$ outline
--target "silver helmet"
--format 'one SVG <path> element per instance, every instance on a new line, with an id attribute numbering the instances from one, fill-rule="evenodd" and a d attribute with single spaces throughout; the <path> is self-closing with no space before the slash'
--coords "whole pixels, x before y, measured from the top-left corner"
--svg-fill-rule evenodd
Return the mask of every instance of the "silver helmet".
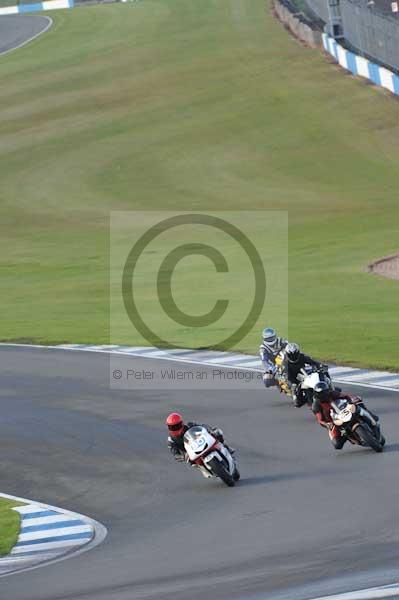
<path id="1" fill-rule="evenodd" d="M 263 342 L 268 346 L 272 348 L 276 346 L 278 339 L 275 329 L 271 328 L 272 327 L 268 327 L 263 330 L 262 334 Z"/>
<path id="2" fill-rule="evenodd" d="M 286 347 L 285 351 L 287 357 L 290 362 L 297 362 L 298 359 L 300 354 L 300 348 L 298 344 L 294 343 L 289 343 Z"/>

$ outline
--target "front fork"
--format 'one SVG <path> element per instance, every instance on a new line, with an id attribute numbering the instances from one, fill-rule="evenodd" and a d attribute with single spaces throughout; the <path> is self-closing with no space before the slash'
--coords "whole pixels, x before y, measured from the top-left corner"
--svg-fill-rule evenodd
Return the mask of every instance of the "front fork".
<path id="1" fill-rule="evenodd" d="M 364 406 L 359 405 L 355 408 L 357 408 L 357 414 L 367 421 L 372 427 L 378 429 L 379 431 L 379 426 L 375 419 L 374 419 L 370 413 Z"/>
<path id="2" fill-rule="evenodd" d="M 355 414 L 363 419 L 377 434 L 380 439 L 383 437 L 381 432 L 380 425 L 373 417 L 367 409 L 363 406 L 357 405 Z M 361 424 L 357 421 L 352 428 L 350 432 L 346 431 L 346 435 L 348 435 L 350 442 L 350 433 L 355 433 L 356 428 Z"/>

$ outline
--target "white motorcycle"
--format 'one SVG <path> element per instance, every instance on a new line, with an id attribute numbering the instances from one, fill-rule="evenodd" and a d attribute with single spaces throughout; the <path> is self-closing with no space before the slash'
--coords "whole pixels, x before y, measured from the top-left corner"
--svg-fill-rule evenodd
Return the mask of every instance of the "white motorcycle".
<path id="1" fill-rule="evenodd" d="M 194 426 L 187 431 L 184 435 L 184 445 L 188 460 L 192 465 L 197 467 L 205 478 L 218 477 L 229 487 L 233 487 L 240 477 L 235 461 L 229 451 L 224 444 L 218 441 L 205 427 L 199 426 Z"/>
<path id="2" fill-rule="evenodd" d="M 300 372 L 298 375 L 298 379 L 300 391 L 304 394 L 307 404 L 311 406 L 313 399 L 313 392 L 316 385 L 321 381 L 323 381 L 327 383 L 330 389 L 333 389 L 332 381 L 328 371 L 328 365 L 323 365 L 318 369 L 310 365 L 306 365 Z M 288 382 L 285 361 L 285 353 L 283 349 L 276 357 L 275 362 L 274 376 L 280 391 L 291 397 L 293 396 L 293 392 L 291 384 Z"/>
<path id="3" fill-rule="evenodd" d="M 372 416 L 364 407 L 351 403 L 344 399 L 340 399 L 331 403 L 330 415 L 335 426 L 339 428 L 341 435 L 346 435 L 350 443 L 371 448 L 378 453 L 382 451 L 385 444 L 385 439 L 382 433 L 379 425 Z"/>
<path id="4" fill-rule="evenodd" d="M 333 387 L 331 378 L 329 374 L 327 365 L 323 365 L 318 369 L 307 364 L 300 372 L 298 376 L 299 386 L 306 399 L 307 404 L 311 406 L 313 401 L 313 394 L 315 386 L 322 381 L 328 384 L 329 387 L 332 391 Z"/>

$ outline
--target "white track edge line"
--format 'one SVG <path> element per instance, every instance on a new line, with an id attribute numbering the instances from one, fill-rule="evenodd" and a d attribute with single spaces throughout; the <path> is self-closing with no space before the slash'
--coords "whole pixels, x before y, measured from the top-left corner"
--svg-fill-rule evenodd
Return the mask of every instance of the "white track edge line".
<path id="1" fill-rule="evenodd" d="M 57 345 L 23 344 L 0 342 L 0 347 L 14 347 L 29 348 L 46 350 L 81 351 L 96 353 L 113 354 L 126 357 L 135 356 L 145 359 L 151 359 L 151 356 L 146 356 L 133 353 L 129 354 L 111 349 L 105 349 L 103 350 L 91 348 L 89 344 L 85 347 L 66 347 L 61 344 Z M 209 363 L 205 361 L 195 361 L 188 358 L 180 359 L 172 356 L 170 357 L 165 356 L 161 357 L 154 357 L 154 360 L 164 360 L 174 362 L 181 362 L 189 364 L 196 364 L 237 370 L 254 371 L 261 371 L 250 367 L 231 365 Z M 389 391 L 399 393 L 399 388 L 365 383 L 361 383 L 333 377 L 333 381 L 351 386 L 379 389 L 383 391 Z"/>
<path id="2" fill-rule="evenodd" d="M 372 600 L 376 599 L 394 597 L 398 597 L 399 593 L 399 584 L 393 584 L 393 585 L 369 588 L 364 589 L 355 591 L 320 597 L 312 598 L 312 600 Z"/>
<path id="3" fill-rule="evenodd" d="M 49 29 L 53 24 L 53 20 L 51 17 L 44 15 L 30 15 L 33 16 L 40 16 L 40 18 L 43 18 L 47 19 L 48 23 L 46 27 L 38 33 L 18 45 L 8 49 L 2 52 L 0 52 L 0 56 L 3 56 L 21 48 L 40 36 L 48 31 Z"/>

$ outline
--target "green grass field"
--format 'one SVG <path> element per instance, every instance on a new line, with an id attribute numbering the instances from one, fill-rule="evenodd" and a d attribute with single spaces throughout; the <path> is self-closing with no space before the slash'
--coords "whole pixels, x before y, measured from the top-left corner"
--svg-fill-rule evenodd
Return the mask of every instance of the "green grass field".
<path id="1" fill-rule="evenodd" d="M 54 28 L 24 48 L 0 58 L 1 91 L 0 154 L 0 188 L 1 210 L 0 264 L 2 285 L 0 336 L 2 340 L 108 343 L 109 339 L 108 292 L 108 219 L 110 210 L 287 210 L 289 214 L 289 322 L 282 332 L 303 345 L 306 350 L 326 360 L 399 369 L 398 308 L 399 283 L 368 274 L 364 269 L 370 261 L 399 250 L 399 102 L 388 94 L 356 80 L 328 62 L 321 52 L 309 50 L 291 38 L 261 0 L 145 0 L 133 3 L 98 6 L 53 13 Z M 256 353 L 259 333 L 254 330 L 237 349 Z M 284 323 L 276 307 L 263 315 L 262 324 Z M 141 342 L 128 332 L 111 342 Z M 187 347 L 196 343 L 190 329 L 182 339 Z M 192 312 L 203 310 L 193 292 Z M 197 287 L 210 268 L 198 269 Z M 154 315 L 154 326 L 162 320 L 162 311 Z"/>
<path id="2" fill-rule="evenodd" d="M 17 540 L 20 528 L 20 518 L 19 514 L 11 509 L 12 507 L 20 505 L 21 503 L 11 500 L 0 498 L 0 557 L 9 554 L 9 553 L 15 544 Z"/>

